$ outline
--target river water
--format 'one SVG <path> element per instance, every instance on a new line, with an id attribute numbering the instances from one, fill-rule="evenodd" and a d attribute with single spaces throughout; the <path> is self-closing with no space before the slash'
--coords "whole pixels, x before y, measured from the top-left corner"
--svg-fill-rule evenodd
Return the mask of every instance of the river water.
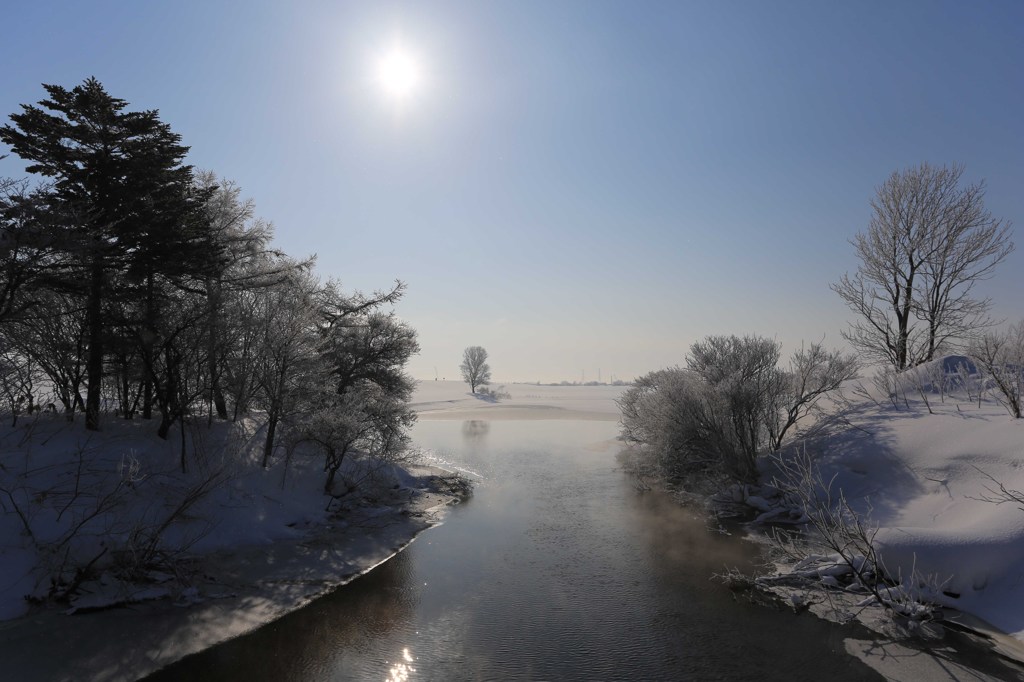
<path id="1" fill-rule="evenodd" d="M 477 482 L 473 496 L 392 560 L 326 597 L 263 628 L 175 664 L 152 679 L 269 680 L 865 680 L 882 678 L 842 650 L 851 631 L 802 615 L 749 604 L 709 577 L 729 566 L 747 567 L 757 558 L 754 544 L 709 530 L 705 521 L 658 493 L 639 493 L 617 465 L 616 423 L 599 421 L 423 421 L 416 425 L 413 438 L 447 464 L 470 472 Z"/>

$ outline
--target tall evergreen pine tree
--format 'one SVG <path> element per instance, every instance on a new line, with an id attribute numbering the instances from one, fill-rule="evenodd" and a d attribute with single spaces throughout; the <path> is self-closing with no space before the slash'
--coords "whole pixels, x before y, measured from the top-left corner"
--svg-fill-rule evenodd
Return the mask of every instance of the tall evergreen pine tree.
<path id="1" fill-rule="evenodd" d="M 188 150 L 168 125 L 160 121 L 157 111 L 126 112 L 126 101 L 110 96 L 94 77 L 69 91 L 61 86 L 43 84 L 50 97 L 11 115 L 12 123 L 0 128 L 0 139 L 28 164 L 26 171 L 51 179 L 52 204 L 64 221 L 60 243 L 66 246 L 69 265 L 63 275 L 68 289 L 79 288 L 85 300 L 88 347 L 87 370 L 86 428 L 98 431 L 106 333 L 110 330 L 103 306 L 114 297 L 127 295 L 143 302 L 144 324 L 153 327 L 158 310 L 154 290 L 157 280 L 202 273 L 217 255 L 210 247 L 209 231 L 199 208 L 206 198 L 193 191 L 191 167 L 182 163 Z"/>

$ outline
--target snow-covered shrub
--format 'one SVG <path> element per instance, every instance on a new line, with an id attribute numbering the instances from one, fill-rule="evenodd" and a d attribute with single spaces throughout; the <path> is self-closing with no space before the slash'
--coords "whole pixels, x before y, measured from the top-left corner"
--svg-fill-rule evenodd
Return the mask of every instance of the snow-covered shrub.
<path id="1" fill-rule="evenodd" d="M 950 377 L 950 382 L 954 388 L 961 389 L 965 392 L 968 401 L 973 401 L 973 397 L 972 386 L 978 382 L 978 372 L 973 362 L 965 356 L 948 356 L 944 362 L 948 372 L 951 371 L 953 376 Z M 979 386 L 978 391 L 980 399 L 981 388 Z"/>
<path id="2" fill-rule="evenodd" d="M 161 501 L 131 513 L 132 525 L 118 545 L 114 554 L 116 570 L 124 578 L 139 578 L 155 566 L 166 566 L 183 553 L 208 530 L 212 522 L 206 521 L 201 524 L 203 528 L 186 537 L 179 537 L 176 542 L 168 542 L 166 537 L 172 526 L 194 520 L 190 512 L 229 479 L 227 469 L 221 468 L 194 475 L 190 481 L 172 480 L 160 484 Z"/>
<path id="3" fill-rule="evenodd" d="M 488 386 L 478 387 L 476 391 L 476 395 L 485 399 L 497 402 L 501 400 L 506 400 L 511 398 L 511 394 L 503 388 L 505 386 L 499 386 L 496 388 L 492 388 Z"/>
<path id="4" fill-rule="evenodd" d="M 700 376 L 709 389 L 706 400 L 708 411 L 713 420 L 716 439 L 727 442 L 731 447 L 720 453 L 725 460 L 727 472 L 741 480 L 753 480 L 756 476 L 755 458 L 769 437 L 770 423 L 778 420 L 778 413 L 784 399 L 786 377 L 778 367 L 781 346 L 775 341 L 761 337 L 711 336 L 692 345 L 687 360 L 688 367 Z"/>
<path id="5" fill-rule="evenodd" d="M 990 331 L 981 336 L 971 347 L 970 352 L 987 383 L 994 389 L 993 394 L 1014 418 L 1022 418 L 1022 387 L 1024 387 L 1024 320 L 1002 331 Z"/>
<path id="6" fill-rule="evenodd" d="M 801 510 L 809 530 L 800 542 L 793 542 L 789 535 L 777 533 L 769 536 L 776 555 L 781 556 L 786 567 L 780 575 L 758 577 L 756 582 L 762 586 L 812 586 L 866 596 L 856 606 L 880 605 L 893 615 L 899 625 L 912 634 L 925 634 L 929 631 L 925 624 L 939 617 L 934 601 L 944 587 L 936 576 L 924 576 L 914 567 L 907 576 L 888 571 L 880 553 L 879 530 L 866 513 L 860 513 L 853 508 L 842 489 L 836 489 L 830 480 L 825 480 L 806 449 L 777 458 L 780 475 L 776 483 L 789 503 Z"/>
<path id="7" fill-rule="evenodd" d="M 758 337 L 714 336 L 692 345 L 687 368 L 674 368 L 657 371 L 640 378 L 620 400 L 624 437 L 630 442 L 643 445 L 654 452 L 664 472 L 671 477 L 681 477 L 697 472 L 713 472 L 739 481 L 754 481 L 758 476 L 757 458 L 765 451 L 777 451 L 800 420 L 812 413 L 821 397 L 855 375 L 857 365 L 852 359 L 813 344 L 794 353 L 788 371 L 779 367 L 780 345 L 772 340 Z"/>
<path id="8" fill-rule="evenodd" d="M 628 442 L 646 446 L 662 473 L 669 478 L 687 478 L 697 475 L 710 475 L 732 474 L 727 463 L 736 459 L 732 444 L 725 438 L 724 427 L 715 414 L 718 402 L 705 382 L 692 371 L 676 367 L 652 372 L 637 379 L 634 385 L 618 400 L 622 415 L 621 422 L 624 436 Z"/>

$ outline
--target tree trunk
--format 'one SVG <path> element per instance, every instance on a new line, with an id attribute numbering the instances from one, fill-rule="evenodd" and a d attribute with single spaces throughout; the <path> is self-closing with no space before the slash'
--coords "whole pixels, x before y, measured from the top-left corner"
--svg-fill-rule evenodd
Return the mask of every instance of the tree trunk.
<path id="1" fill-rule="evenodd" d="M 279 419 L 279 412 L 276 407 L 272 407 L 268 414 L 267 436 L 265 442 L 262 464 L 263 468 L 267 468 L 272 450 L 273 450 L 277 424 Z"/>
<path id="2" fill-rule="evenodd" d="M 98 254 L 93 257 L 86 311 L 89 342 L 86 370 L 87 374 L 87 396 L 85 408 L 86 418 L 86 429 L 92 431 L 100 431 L 100 408 L 103 365 L 103 334 L 102 303 L 104 272 L 102 256 Z"/>
<path id="3" fill-rule="evenodd" d="M 181 403 L 179 392 L 181 384 L 179 372 L 182 357 L 171 348 L 167 348 L 165 352 L 166 378 L 164 390 L 157 396 L 161 413 L 161 422 L 158 428 L 158 436 L 163 439 L 168 439 L 169 430 L 173 424 L 176 416 L 181 415 L 183 421 L 185 412 Z"/>
<path id="4" fill-rule="evenodd" d="M 187 473 L 187 463 L 186 454 L 187 450 L 186 445 L 186 425 L 183 416 L 181 420 L 180 465 L 182 474 Z"/>
<path id="5" fill-rule="evenodd" d="M 220 283 L 208 278 L 207 283 L 208 317 L 208 370 L 210 378 L 211 396 L 218 418 L 224 420 L 228 418 L 226 403 L 221 387 L 219 365 L 217 353 L 217 338 L 219 331 Z"/>
<path id="6" fill-rule="evenodd" d="M 934 359 L 937 348 L 936 342 L 937 332 L 937 326 L 934 321 L 934 319 L 929 321 L 929 334 L 928 353 L 925 359 L 926 361 L 930 361 Z"/>
<path id="7" fill-rule="evenodd" d="M 142 350 L 144 370 L 144 381 L 142 415 L 144 419 L 152 419 L 153 391 L 153 346 L 156 332 L 153 296 L 153 277 L 151 272 L 147 278 L 146 305 L 145 318 L 143 323 Z"/>
<path id="8" fill-rule="evenodd" d="M 161 439 L 166 440 L 168 439 L 170 429 L 173 424 L 173 418 L 168 411 L 161 415 L 161 421 L 158 428 L 157 434 Z"/>
<path id="9" fill-rule="evenodd" d="M 144 379 L 143 384 L 143 394 L 142 417 L 145 419 L 152 419 L 152 406 L 154 402 L 153 381 L 148 375 L 150 371 L 147 371 L 147 375 Z M 151 367 L 151 360 L 145 362 Z"/>
<path id="10" fill-rule="evenodd" d="M 336 476 L 351 446 L 351 443 L 345 443 L 341 448 L 328 447 L 326 454 L 325 469 L 327 476 L 324 487 L 324 493 L 328 495 L 333 494 L 333 487 Z"/>

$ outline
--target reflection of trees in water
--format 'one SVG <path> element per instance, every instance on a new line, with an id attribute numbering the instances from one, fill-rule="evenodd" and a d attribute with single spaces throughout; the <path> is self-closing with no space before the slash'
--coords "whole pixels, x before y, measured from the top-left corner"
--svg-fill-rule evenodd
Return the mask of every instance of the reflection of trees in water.
<path id="1" fill-rule="evenodd" d="M 188 679 L 290 680 L 321 679 L 383 679 L 388 672 L 385 666 L 378 670 L 353 669 L 367 662 L 366 651 L 379 646 L 380 640 L 402 630 L 402 626 L 413 618 L 418 597 L 412 559 L 406 550 L 355 581 L 313 602 L 309 605 L 251 633 L 185 659 L 152 676 L 153 681 Z M 393 660 L 401 660 L 402 648 L 412 642 L 397 642 Z"/>
<path id="2" fill-rule="evenodd" d="M 480 446 L 488 434 L 490 427 L 490 422 L 486 420 L 468 420 L 462 422 L 462 432 L 463 438 L 469 445 Z"/>

